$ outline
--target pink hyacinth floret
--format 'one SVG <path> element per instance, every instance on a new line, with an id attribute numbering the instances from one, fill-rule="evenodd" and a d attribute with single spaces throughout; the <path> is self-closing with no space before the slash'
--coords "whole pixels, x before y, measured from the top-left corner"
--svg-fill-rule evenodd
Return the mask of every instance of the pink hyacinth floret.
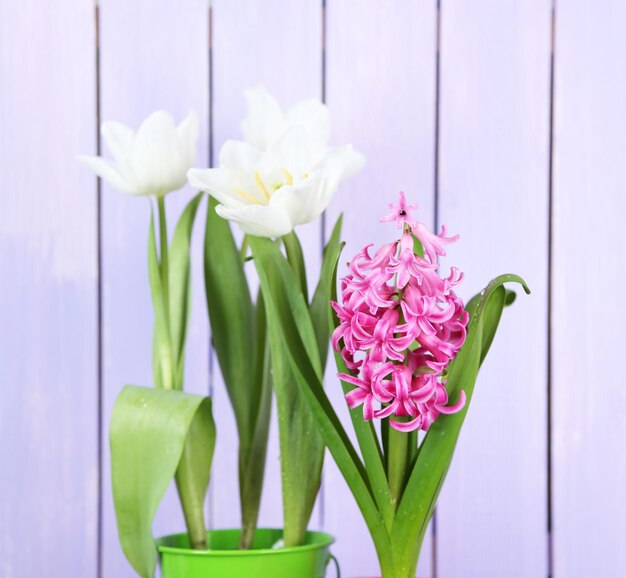
<path id="1" fill-rule="evenodd" d="M 450 405 L 445 385 L 447 367 L 465 342 L 469 316 L 453 288 L 463 280 L 463 274 L 453 266 L 448 277 L 441 277 L 437 271 L 439 266 L 438 257 L 446 254 L 443 246 L 457 240 L 459 236 L 447 237 L 444 226 L 439 236 L 433 233 L 422 223 L 415 221 L 409 213 L 417 207 L 407 203 L 403 192 L 397 205 L 390 204 L 392 212 L 380 221 L 393 221 L 404 230 L 401 238 L 380 248 L 375 254 L 371 255 L 371 244 L 365 247 L 349 262 L 349 273 L 341 281 L 341 303 L 332 303 L 340 322 L 332 337 L 333 348 L 340 352 L 350 373 L 338 374 L 343 381 L 355 386 L 345 397 L 351 409 L 362 405 L 364 420 L 390 418 L 390 425 L 399 431 L 428 430 L 440 414 L 454 414 L 464 407 L 467 398 L 462 390 L 456 403 Z"/>

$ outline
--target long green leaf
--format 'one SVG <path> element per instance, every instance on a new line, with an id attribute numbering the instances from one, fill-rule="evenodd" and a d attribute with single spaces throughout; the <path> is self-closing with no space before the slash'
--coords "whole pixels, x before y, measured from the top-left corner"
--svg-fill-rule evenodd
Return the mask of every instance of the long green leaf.
<path id="1" fill-rule="evenodd" d="M 494 315 L 498 318 L 485 323 L 485 331 L 483 332 L 481 361 L 480 359 L 481 366 L 484 361 L 492 343 L 496 332 L 503 309 L 492 308 L 484 312 L 485 314 Z M 480 303 L 484 292 L 476 295 L 467 303 L 466 308 L 471 317 Z M 510 306 L 516 300 L 516 293 L 505 288 L 504 307 Z M 530 293 L 529 289 L 519 276 L 507 275 L 497 278 L 507 277 L 509 282 L 514 281 L 519 283 L 523 282 L 523 287 L 526 293 Z"/>
<path id="2" fill-rule="evenodd" d="M 204 252 L 204 264 L 206 295 L 213 343 L 227 390 L 235 412 L 240 433 L 246 438 L 250 437 L 250 425 L 253 421 L 249 413 L 255 406 L 250 401 L 259 398 L 258 392 L 250 391 L 253 385 L 250 373 L 250 361 L 253 354 L 254 318 L 254 310 L 242 262 L 228 222 L 215 213 L 216 201 L 210 197 L 208 207 Z"/>
<path id="3" fill-rule="evenodd" d="M 251 244 L 257 269 L 265 296 L 272 347 L 275 343 L 287 356 L 301 393 L 306 399 L 317 422 L 319 430 L 353 494 L 371 532 L 381 559 L 387 558 L 388 539 L 383 520 L 376 506 L 363 464 L 351 443 L 323 388 L 320 374 L 311 357 L 311 348 L 306 346 L 302 334 L 312 331 L 310 317 L 302 313 L 303 300 L 301 293 L 295 291 L 296 284 L 293 272 L 276 245 L 267 239 L 253 238 Z M 293 307 L 301 299 L 301 307 Z"/>
<path id="4" fill-rule="evenodd" d="M 266 354 L 264 310 L 263 306 L 253 306 L 241 256 L 235 242 L 228 222 L 215 213 L 216 200 L 209 198 L 204 251 L 204 264 L 206 295 L 213 342 L 222 374 L 235 415 L 239 437 L 239 479 L 242 514 L 242 548 L 251 546 L 258 516 L 264 472 L 271 403 L 271 382 Z"/>
<path id="5" fill-rule="evenodd" d="M 393 523 L 394 508 L 385 469 L 384 459 L 375 429 L 372 422 L 363 419 L 362 409 L 357 407 L 349 411 L 351 420 L 363 458 L 368 478 L 372 487 L 376 489 L 374 497 L 385 523 L 388 532 L 390 533 Z M 331 282 L 330 294 L 333 301 L 337 302 L 337 284 L 336 273 L 338 264 L 339 254 L 337 254 L 333 264 L 334 273 Z M 340 353 L 334 352 L 335 363 L 339 373 L 350 373 Z M 329 324 L 335 329 L 339 324 L 339 320 L 333 308 L 327 304 L 327 313 L 329 317 Z M 352 385 L 340 380 L 344 395 L 353 389 Z M 384 422 L 382 431 L 385 432 L 386 422 Z"/>
<path id="6" fill-rule="evenodd" d="M 110 430 L 112 485 L 119 537 L 125 555 L 137 573 L 143 578 L 153 578 L 157 560 L 157 552 L 152 535 L 151 528 L 156 510 L 173 478 L 191 429 L 194 440 L 197 435 L 206 438 L 200 446 L 193 441 L 188 442 L 194 446 L 192 453 L 195 460 L 204 462 L 203 468 L 205 473 L 210 469 L 215 433 L 209 398 L 171 390 L 126 386 L 119 395 L 113 409 Z"/>
<path id="7" fill-rule="evenodd" d="M 294 230 L 282 238 L 288 260 L 294 271 L 299 287 L 303 294 L 305 302 L 308 302 L 308 292 L 306 270 L 304 256 L 301 244 Z"/>
<path id="8" fill-rule="evenodd" d="M 299 391 L 288 360 L 283 353 L 281 343 L 273 330 L 276 325 L 275 321 L 268 319 L 270 330 L 271 358 L 274 388 L 276 396 L 279 427 L 284 525 L 284 542 L 287 547 L 300 546 L 305 537 L 306 531 L 320 485 L 325 447 L 308 404 Z M 287 247 L 292 247 L 293 254 L 286 259 L 293 278 L 296 282 L 286 293 L 306 347 L 316 366 L 321 368 L 315 333 L 313 329 L 302 284 L 306 282 L 303 271 L 304 263 L 297 234 L 293 232 L 283 240 Z M 249 241 L 254 257 L 257 244 L 271 242 L 250 237 Z M 273 278 L 272 282 L 281 282 Z"/>
<path id="9" fill-rule="evenodd" d="M 451 399 L 455 400 L 463 389 L 468 400 L 462 411 L 453 415 L 442 415 L 431 427 L 420 448 L 418 457 L 409 479 L 397 513 L 392 534 L 392 542 L 397 552 L 411 552 L 411 544 L 420 544 L 435 505 L 440 490 L 448 470 L 460 431 L 471 401 L 476 379 L 484 351 L 489 348 L 496 331 L 506 299 L 506 292 L 503 285 L 508 282 L 519 282 L 528 294 L 529 290 L 522 278 L 514 275 L 502 275 L 491 281 L 475 302 L 468 304 L 471 312 L 466 342 L 454 361 L 450 365 L 448 379 L 448 389 Z"/>
<path id="10" fill-rule="evenodd" d="M 308 404 L 300 392 L 287 357 L 284 353 L 281 338 L 277 335 L 276 322 L 270 321 L 271 362 L 278 417 L 284 524 L 284 534 L 283 539 L 286 547 L 298 546 L 302 544 L 320 485 L 325 447 Z"/>
<path id="11" fill-rule="evenodd" d="M 252 412 L 254 420 L 250 427 L 252 434 L 250 439 L 240 440 L 239 463 L 240 499 L 242 506 L 242 531 L 240 543 L 242 548 L 251 548 L 258 517 L 263 486 L 268 440 L 271 405 L 272 384 L 269 342 L 267 338 L 267 325 L 265 315 L 265 308 L 261 292 L 259 291 L 256 307 L 254 373 L 253 379 L 260 389 L 260 396 L 256 415 Z"/>
<path id="12" fill-rule="evenodd" d="M 342 224 L 342 214 L 337 220 L 329 240 L 324 250 L 320 276 L 309 308 L 318 346 L 322 368 L 326 367 L 330 337 L 333 327 L 329 313 L 329 303 L 332 298 L 332 291 L 336 288 L 334 282 L 337 262 L 343 246 L 340 239 Z"/>
<path id="13" fill-rule="evenodd" d="M 169 250 L 169 291 L 170 335 L 177 379 L 176 389 L 182 389 L 182 378 L 184 363 L 184 353 L 191 303 L 190 245 L 193 226 L 198 207 L 203 195 L 199 193 L 188 203 L 177 224 Z"/>

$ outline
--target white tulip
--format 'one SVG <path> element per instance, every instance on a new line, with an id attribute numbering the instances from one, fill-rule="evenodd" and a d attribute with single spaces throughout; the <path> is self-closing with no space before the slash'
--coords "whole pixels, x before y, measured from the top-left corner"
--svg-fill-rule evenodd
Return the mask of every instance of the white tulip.
<path id="1" fill-rule="evenodd" d="M 128 127 L 118 122 L 104 122 L 101 128 L 101 133 L 113 157 L 114 163 L 102 157 L 81 155 L 79 159 L 99 176 L 121 191 L 135 195 L 153 195 L 159 197 L 178 189 L 186 184 L 186 172 L 195 163 L 198 132 L 198 122 L 196 114 L 192 113 L 177 126 L 170 114 L 164 111 L 157 111 L 149 116 L 141 125 L 137 133 Z"/>
<path id="2" fill-rule="evenodd" d="M 245 233 L 267 237 L 278 237 L 291 232 L 295 226 L 312 221 L 325 210 L 341 181 L 359 170 L 364 165 L 364 158 L 349 145 L 333 148 L 328 145 L 331 124 L 328 108 L 317 99 L 306 99 L 284 111 L 264 87 L 259 86 L 246 90 L 247 115 L 242 124 L 245 141 L 226 141 L 220 152 L 220 167 L 212 169 L 191 169 L 187 175 L 192 185 L 211 194 L 220 204 L 216 209 L 219 215 L 238 224 Z"/>
<path id="3" fill-rule="evenodd" d="M 307 146 L 308 162 L 311 166 L 316 163 L 321 161 L 324 155 L 328 151 L 331 128 L 330 114 L 327 106 L 318 99 L 310 98 L 301 101 L 284 111 L 277 102 L 263 86 L 258 85 L 249 89 L 244 92 L 247 106 L 247 116 L 242 122 L 242 129 L 245 141 L 261 150 L 266 150 L 292 127 L 298 126 L 303 129 Z"/>
<path id="4" fill-rule="evenodd" d="M 216 209 L 219 215 L 238 224 L 245 233 L 266 237 L 279 237 L 292 231 L 295 226 L 310 222 L 321 214 L 327 207 L 340 182 L 360 169 L 364 163 L 364 158 L 349 145 L 328 149 L 318 162 L 311 163 L 315 157 L 311 150 L 319 145 L 314 139 L 312 143 L 309 130 L 305 127 L 297 125 L 290 128 L 279 138 L 271 142 L 266 150 L 261 150 L 249 143 L 238 141 L 226 141 L 220 152 L 220 167 L 211 169 L 191 169 L 188 173 L 189 182 L 196 188 L 209 192 L 220 204 Z"/>

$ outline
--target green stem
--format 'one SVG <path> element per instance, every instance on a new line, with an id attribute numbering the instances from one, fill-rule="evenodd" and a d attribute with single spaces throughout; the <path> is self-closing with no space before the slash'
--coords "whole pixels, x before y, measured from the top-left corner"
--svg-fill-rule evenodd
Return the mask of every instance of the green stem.
<path id="1" fill-rule="evenodd" d="M 409 454 L 409 448 L 410 434 L 398 431 L 390 426 L 388 433 L 388 477 L 392 502 L 395 508 L 399 503 L 403 492 L 407 477 L 407 470 Z"/>
<path id="2" fill-rule="evenodd" d="M 165 208 L 164 201 L 164 197 L 158 197 L 157 201 L 159 217 L 159 230 L 160 252 L 160 267 L 161 271 L 162 287 L 166 309 L 166 315 L 169 321 L 169 282 L 168 259 L 168 240 Z"/>
<path id="3" fill-rule="evenodd" d="M 170 330 L 170 313 L 169 290 L 168 240 L 167 227 L 164 197 L 158 197 L 157 201 L 159 221 L 160 264 L 160 271 L 163 303 L 165 312 L 165 329 L 167 340 L 167 352 L 163 347 L 160 351 L 160 358 L 163 386 L 166 389 L 173 389 L 175 384 L 175 379 L 173 365 Z"/>
<path id="4" fill-rule="evenodd" d="M 415 578 L 417 567 L 417 558 L 414 552 L 404 555 L 399 559 L 395 558 L 385 561 L 381 560 L 380 562 L 382 578 Z M 419 549 L 417 549 L 417 553 L 419 554 Z"/>
<path id="5" fill-rule="evenodd" d="M 412 469 L 418 454 L 418 430 L 414 430 L 407 433 L 408 437 L 408 446 L 407 450 L 408 454 L 407 457 L 408 461 L 407 468 L 407 472 L 410 472 Z"/>

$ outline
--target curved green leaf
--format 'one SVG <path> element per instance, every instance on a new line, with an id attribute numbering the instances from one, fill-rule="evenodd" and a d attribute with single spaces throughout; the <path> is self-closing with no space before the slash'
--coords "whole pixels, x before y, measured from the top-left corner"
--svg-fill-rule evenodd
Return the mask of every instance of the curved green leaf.
<path id="1" fill-rule="evenodd" d="M 435 506 L 436 501 L 449 467 L 460 431 L 471 401 L 476 379 L 481 363 L 493 340 L 506 300 L 506 291 L 503 285 L 508 282 L 520 283 L 526 292 L 530 292 L 524 280 L 515 275 L 501 275 L 490 282 L 481 294 L 469 302 L 467 308 L 471 315 L 466 342 L 457 356 L 450 365 L 447 388 L 451 399 L 455 402 L 462 389 L 468 398 L 463 410 L 454 415 L 442 415 L 431 427 L 420 447 L 418 457 L 411 473 L 397 513 L 392 534 L 392 542 L 397 552 L 411 552 L 411 544 L 420 544 Z"/>
<path id="2" fill-rule="evenodd" d="M 305 300 L 308 304 L 308 291 L 306 271 L 304 256 L 301 244 L 295 231 L 293 231 L 282 237 L 283 242 L 288 260 L 294 271 L 298 285 L 303 294 Z"/>
<path id="3" fill-rule="evenodd" d="M 361 407 L 349 410 L 351 420 L 363 458 L 368 479 L 372 487 L 378 489 L 374 494 L 375 500 L 385 522 L 387 530 L 391 532 L 394 510 L 389 486 L 385 470 L 383 453 L 380 446 L 376 431 L 372 422 L 364 420 Z M 340 252 L 343 246 L 342 244 L 338 249 L 334 257 L 332 278 L 329 282 L 331 299 L 337 302 L 337 269 Z M 339 373 L 350 373 L 340 353 L 334 352 L 335 363 Z M 331 327 L 336 328 L 339 324 L 339 320 L 333 308 L 327 303 L 327 313 Z M 344 395 L 353 389 L 352 385 L 340 380 Z M 387 424 L 385 420 L 381 425 L 383 433 Z"/>
<path id="4" fill-rule="evenodd" d="M 319 357 L 310 319 L 302 295 L 297 289 L 294 273 L 276 245 L 267 239 L 253 238 L 251 242 L 255 262 L 265 297 L 271 344 L 286 355 L 301 393 L 306 399 L 316 420 L 319 430 L 353 494 L 373 537 L 380 557 L 383 561 L 388 555 L 388 539 L 383 520 L 376 506 L 365 469 L 324 390 L 319 369 L 314 366 Z"/>
<path id="5" fill-rule="evenodd" d="M 254 329 L 254 310 L 241 258 L 228 222 L 215 213 L 216 201 L 210 196 L 208 207 L 204 252 L 204 266 L 207 303 L 213 342 L 228 393 L 232 402 L 241 436 L 249 439 L 251 419 L 248 412 L 256 406 L 250 403 L 251 398 L 260 398 L 251 389 L 250 361 L 256 350 L 253 343 Z"/>
<path id="6" fill-rule="evenodd" d="M 318 431 L 311 410 L 299 390 L 287 358 L 283 353 L 281 344 L 273 330 L 276 323 L 268 314 L 272 372 L 278 411 L 284 520 L 284 542 L 287 547 L 302 545 L 320 484 L 325 448 L 323 440 Z M 281 261 L 289 270 L 292 285 L 286 293 L 286 298 L 297 318 L 303 339 L 315 366 L 321 377 L 321 367 L 315 334 L 302 288 L 304 264 L 297 235 L 293 232 L 284 240 L 286 246 L 296 247 L 295 257 L 284 259 L 277 245 L 265 239 L 248 238 L 256 262 L 257 249 L 259 245 L 271 246 L 271 251 L 280 256 Z M 281 282 L 274 276 L 273 281 Z"/>
<path id="7" fill-rule="evenodd" d="M 176 389 L 182 389 L 182 383 L 184 360 L 184 351 L 191 305 L 190 243 L 192 231 L 198 207 L 203 195 L 199 193 L 188 203 L 177 224 L 169 250 L 169 322 L 172 351 L 176 374 Z"/>
<path id="8" fill-rule="evenodd" d="M 204 251 L 204 264 L 206 295 L 213 344 L 222 374 L 235 415 L 239 437 L 239 478 L 242 515 L 242 548 L 251 547 L 258 516 L 263 482 L 271 406 L 271 377 L 269 373 L 269 357 L 266 353 L 265 309 L 261 301 L 255 307 L 252 302 L 241 256 L 234 239 L 228 222 L 217 215 L 215 209 L 217 203 L 213 198 L 209 198 Z"/>
<path id="9" fill-rule="evenodd" d="M 176 483 L 189 535 L 190 546 L 194 549 L 206 549 L 206 525 L 204 515 L 204 504 L 209 483 L 216 438 L 216 431 L 214 422 L 210 414 L 210 404 L 209 406 L 209 419 L 194 419 L 190 425 L 183 450 L 175 476 Z"/>
<path id="10" fill-rule="evenodd" d="M 241 439 L 239 451 L 239 471 L 240 497 L 242 513 L 242 530 L 240 542 L 240 547 L 246 549 L 252 546 L 258 518 L 263 487 L 271 410 L 272 390 L 272 382 L 269 345 L 264 304 L 260 290 L 255 308 L 256 353 L 253 379 L 255 384 L 254 388 L 259 390 L 258 410 L 249 412 L 254 420 L 250 425 L 251 435 L 249 439 Z"/>
<path id="11" fill-rule="evenodd" d="M 503 308 L 511 305 L 516 300 L 516 293 L 504 287 L 503 303 L 502 308 L 482 306 L 485 307 L 484 315 L 490 317 L 485 323 L 485 329 L 483 333 L 482 346 L 482 350 L 480 362 L 482 364 L 489 350 L 494 338 L 502 313 Z M 489 297 L 496 289 L 504 283 L 511 282 L 519 283 L 523 288 L 526 294 L 530 294 L 530 290 L 525 282 L 521 277 L 511 274 L 506 274 L 493 279 L 483 291 L 470 299 L 465 308 L 470 315 L 470 325 L 476 310 L 484 299 L 485 296 Z M 452 368 L 455 362 L 453 361 L 450 368 Z"/>
<path id="12" fill-rule="evenodd" d="M 127 558 L 137 573 L 143 578 L 153 578 L 157 560 L 157 553 L 151 529 L 155 513 L 178 467 L 184 447 L 188 447 L 202 474 L 194 477 L 198 496 L 202 495 L 202 501 L 207 487 L 201 487 L 208 479 L 215 437 L 210 398 L 169 390 L 131 386 L 126 386 L 119 395 L 113 409 L 110 428 L 110 440 L 113 495 L 120 543 Z M 200 435 L 205 439 L 199 442 Z"/>
<path id="13" fill-rule="evenodd" d="M 326 368 L 329 344 L 329 339 L 333 329 L 332 321 L 329 312 L 329 303 L 332 298 L 332 293 L 336 286 L 336 274 L 337 262 L 343 246 L 340 240 L 343 215 L 339 215 L 329 240 L 325 247 L 319 280 L 309 307 L 312 321 L 316 336 L 322 368 Z"/>

